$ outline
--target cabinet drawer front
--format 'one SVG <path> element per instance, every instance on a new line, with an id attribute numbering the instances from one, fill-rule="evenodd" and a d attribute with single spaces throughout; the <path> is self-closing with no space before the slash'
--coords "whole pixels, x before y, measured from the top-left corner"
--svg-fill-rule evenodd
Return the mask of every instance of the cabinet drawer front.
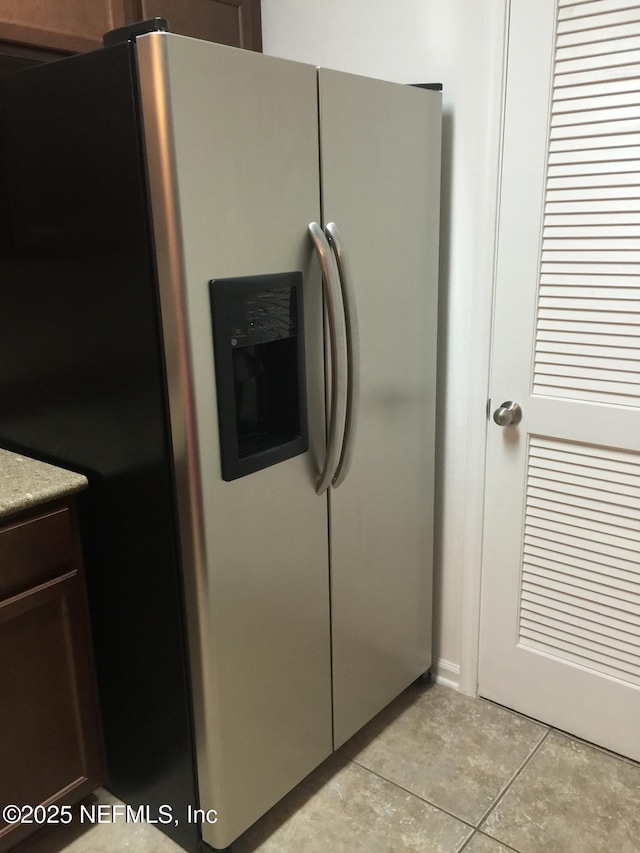
<path id="1" fill-rule="evenodd" d="M 68 569 L 74 558 L 73 531 L 72 517 L 69 508 L 63 507 L 44 514 L 19 521 L 0 529 L 0 597 L 12 594 L 31 585 Z"/>

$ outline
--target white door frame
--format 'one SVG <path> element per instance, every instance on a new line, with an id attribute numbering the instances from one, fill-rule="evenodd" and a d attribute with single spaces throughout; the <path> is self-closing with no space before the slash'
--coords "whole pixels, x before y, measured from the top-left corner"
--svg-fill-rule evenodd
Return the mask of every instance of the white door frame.
<path id="1" fill-rule="evenodd" d="M 490 373 L 495 277 L 495 263 L 499 210 L 498 206 L 501 170 L 508 29 L 510 0 L 487 0 L 484 31 L 485 44 L 484 65 L 478 76 L 487 88 L 485 93 L 486 121 L 479 130 L 478 141 L 483 156 L 478 159 L 481 171 L 476 191 L 474 266 L 476 273 L 472 296 L 473 327 L 471 331 L 468 408 L 467 413 L 468 434 L 466 450 L 466 474 L 463 539 L 462 605 L 459 690 L 469 695 L 477 696 L 484 511 L 484 493 L 488 420 L 487 413 Z"/>

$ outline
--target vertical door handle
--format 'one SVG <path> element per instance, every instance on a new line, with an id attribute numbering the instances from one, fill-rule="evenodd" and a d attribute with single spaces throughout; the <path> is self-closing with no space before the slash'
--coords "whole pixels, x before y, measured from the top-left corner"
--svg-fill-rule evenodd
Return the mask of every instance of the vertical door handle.
<path id="1" fill-rule="evenodd" d="M 345 480 L 351 465 L 355 443 L 360 384 L 360 358 L 359 337 L 355 299 L 349 267 L 338 228 L 334 222 L 329 222 L 326 227 L 327 236 L 335 257 L 340 281 L 346 331 L 347 367 L 347 393 L 344 434 L 340 456 L 336 471 L 331 485 L 336 488 Z"/>
<path id="2" fill-rule="evenodd" d="M 340 284 L 337 264 L 324 232 L 318 223 L 312 222 L 309 226 L 309 233 L 317 253 L 322 273 L 324 295 L 328 321 L 330 353 L 331 391 L 326 453 L 324 466 L 316 485 L 317 495 L 326 491 L 334 477 L 339 460 L 342 443 L 341 439 L 345 421 L 347 393 L 347 370 L 345 350 L 345 327 Z"/>

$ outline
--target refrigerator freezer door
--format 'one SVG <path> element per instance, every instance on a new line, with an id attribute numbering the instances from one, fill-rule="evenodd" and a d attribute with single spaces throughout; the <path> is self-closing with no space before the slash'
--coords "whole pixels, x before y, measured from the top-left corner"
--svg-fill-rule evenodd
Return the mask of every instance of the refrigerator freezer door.
<path id="1" fill-rule="evenodd" d="M 335 744 L 337 748 L 431 665 L 432 546 L 441 103 L 441 93 L 320 69 L 320 109 L 323 217 L 325 225 L 333 220 L 338 225 L 349 260 L 358 318 L 361 369 L 358 427 L 350 471 L 344 482 L 331 492 L 331 571 Z"/>
<path id="2" fill-rule="evenodd" d="M 307 234 L 309 219 L 319 218 L 316 70 L 311 67 L 168 34 L 152 34 L 138 39 L 142 101 L 160 287 L 186 589 L 201 808 L 217 810 L 217 823 L 203 825 L 204 841 L 223 849 L 331 752 L 327 498 L 315 495 L 315 480 L 324 455 L 324 413 L 321 281 Z M 208 280 L 294 271 L 303 272 L 310 451 L 228 483 L 221 476 Z"/>

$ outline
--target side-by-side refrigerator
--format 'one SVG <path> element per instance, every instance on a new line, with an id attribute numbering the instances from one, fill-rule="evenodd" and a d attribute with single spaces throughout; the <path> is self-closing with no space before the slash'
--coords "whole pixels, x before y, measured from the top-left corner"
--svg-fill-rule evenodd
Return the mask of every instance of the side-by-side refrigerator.
<path id="1" fill-rule="evenodd" d="M 171 805 L 174 821 L 159 827 L 191 851 L 225 848 L 431 665 L 431 597 L 441 96 L 437 88 L 406 86 L 313 67 L 158 31 L 135 40 L 14 74 L 1 80 L 0 444 L 87 474 L 90 484 L 79 505 L 111 790 L 130 804 Z M 216 810 L 216 822 L 189 823 L 186 807 Z"/>

